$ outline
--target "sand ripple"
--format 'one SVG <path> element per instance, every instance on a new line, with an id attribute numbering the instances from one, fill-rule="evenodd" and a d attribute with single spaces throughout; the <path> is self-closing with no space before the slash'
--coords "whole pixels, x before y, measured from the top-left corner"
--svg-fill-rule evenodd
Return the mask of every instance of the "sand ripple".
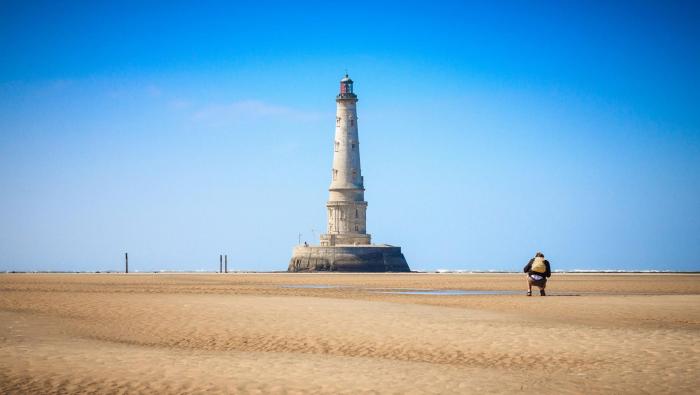
<path id="1" fill-rule="evenodd" d="M 454 297 L 374 294 L 356 289 L 283 289 L 264 276 L 238 277 L 178 276 L 100 277 L 65 276 L 60 283 L 55 278 L 3 276 L 0 286 L 0 393 L 181 393 L 185 392 L 336 393 L 382 392 L 397 393 L 531 392 L 546 393 L 691 393 L 698 392 L 700 295 L 585 296 L 573 298 L 527 298 L 523 296 L 468 296 Z M 397 286 L 395 277 L 359 277 L 367 285 Z M 278 281 L 303 283 L 307 277 L 290 275 Z M 423 288 L 435 287 L 434 278 L 424 277 Z M 414 284 L 421 278 L 401 277 Z"/>

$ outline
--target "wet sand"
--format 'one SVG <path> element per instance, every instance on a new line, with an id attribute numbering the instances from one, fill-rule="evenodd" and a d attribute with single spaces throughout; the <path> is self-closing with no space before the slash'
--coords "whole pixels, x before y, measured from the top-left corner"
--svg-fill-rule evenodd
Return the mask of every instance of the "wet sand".
<path id="1" fill-rule="evenodd" d="M 188 393 L 211 392 L 267 393 L 635 393 L 700 393 L 700 275 L 553 275 L 546 297 L 525 297 L 523 276 L 506 274 L 6 274 L 0 276 L 0 393 Z M 420 290 L 521 291 L 517 294 L 445 295 L 392 293 Z"/>

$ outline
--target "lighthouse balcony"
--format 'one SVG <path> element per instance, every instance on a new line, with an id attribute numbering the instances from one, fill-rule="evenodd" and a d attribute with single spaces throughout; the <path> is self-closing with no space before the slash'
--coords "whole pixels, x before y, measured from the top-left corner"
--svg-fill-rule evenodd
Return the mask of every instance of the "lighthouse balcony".
<path id="1" fill-rule="evenodd" d="M 340 93 L 342 94 L 338 94 L 336 98 L 338 100 L 349 99 L 357 101 L 357 95 L 353 93 Z"/>
<path id="2" fill-rule="evenodd" d="M 322 234 L 320 237 L 320 245 L 323 246 L 358 245 L 367 245 L 371 244 L 371 235 L 368 234 L 351 233 L 347 234 Z"/>

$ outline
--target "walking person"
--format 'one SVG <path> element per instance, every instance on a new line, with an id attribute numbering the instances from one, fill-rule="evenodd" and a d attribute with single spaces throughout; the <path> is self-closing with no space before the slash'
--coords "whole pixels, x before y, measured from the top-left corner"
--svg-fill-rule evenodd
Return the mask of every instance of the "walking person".
<path id="1" fill-rule="evenodd" d="M 543 253 L 537 252 L 534 257 L 528 263 L 523 270 L 527 275 L 528 289 L 527 296 L 532 296 L 532 286 L 540 287 L 540 296 L 546 296 L 545 291 L 547 280 L 551 275 L 551 270 L 550 263 L 544 257 Z"/>

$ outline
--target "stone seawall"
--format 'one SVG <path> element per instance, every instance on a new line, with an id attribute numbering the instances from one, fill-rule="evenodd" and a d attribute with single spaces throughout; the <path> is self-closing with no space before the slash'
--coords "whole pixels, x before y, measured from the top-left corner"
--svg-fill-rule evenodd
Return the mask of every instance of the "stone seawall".
<path id="1" fill-rule="evenodd" d="M 409 272 L 410 270 L 400 247 L 380 245 L 350 246 L 298 246 L 293 249 L 293 253 L 289 263 L 288 272 L 308 272 L 327 271 L 350 272 Z"/>

